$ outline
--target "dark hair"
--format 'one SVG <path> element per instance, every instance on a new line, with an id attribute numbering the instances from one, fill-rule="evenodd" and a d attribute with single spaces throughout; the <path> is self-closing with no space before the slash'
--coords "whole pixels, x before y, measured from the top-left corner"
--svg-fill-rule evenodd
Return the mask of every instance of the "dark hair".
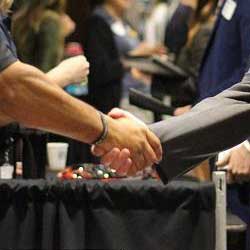
<path id="1" fill-rule="evenodd" d="M 63 12 L 65 8 L 65 0 L 32 0 L 26 1 L 28 0 L 22 0 L 20 6 L 19 4 L 18 9 L 14 16 L 13 15 L 12 30 L 14 39 L 18 39 L 19 41 L 20 46 L 25 46 L 27 43 L 27 39 L 28 39 L 27 35 L 29 30 L 34 30 L 39 29 L 41 19 L 42 19 L 44 12 L 49 11 L 47 10 L 51 11 L 50 15 L 54 16 L 54 12 L 59 14 Z M 34 15 L 34 14 L 36 10 L 40 10 L 41 12 L 40 16 Z"/>
<path id="2" fill-rule="evenodd" d="M 49 4 L 48 4 L 47 8 L 51 10 L 58 12 L 56 13 L 61 13 L 65 12 L 66 4 L 66 0 L 54 0 Z"/>
<path id="3" fill-rule="evenodd" d="M 105 4 L 105 0 L 89 0 L 90 4 L 90 6 L 92 9 L 99 5 L 103 4 L 104 2 Z"/>

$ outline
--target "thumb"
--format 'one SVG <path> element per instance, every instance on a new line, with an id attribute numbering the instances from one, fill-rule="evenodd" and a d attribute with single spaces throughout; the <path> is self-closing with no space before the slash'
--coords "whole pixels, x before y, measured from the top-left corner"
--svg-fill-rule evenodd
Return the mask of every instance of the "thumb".
<path id="1" fill-rule="evenodd" d="M 111 110 L 108 114 L 108 116 L 109 116 L 114 119 L 116 119 L 125 118 L 127 114 L 126 113 L 126 112 L 118 108 L 115 108 Z"/>

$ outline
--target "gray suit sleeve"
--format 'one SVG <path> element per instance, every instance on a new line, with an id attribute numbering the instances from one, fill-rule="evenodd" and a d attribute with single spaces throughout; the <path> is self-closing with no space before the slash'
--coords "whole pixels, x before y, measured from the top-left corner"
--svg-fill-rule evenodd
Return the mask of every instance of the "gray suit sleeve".
<path id="1" fill-rule="evenodd" d="M 163 160 L 158 167 L 158 171 L 162 179 L 166 182 L 179 175 L 183 174 L 205 159 L 213 156 L 219 152 L 235 145 L 250 137 L 250 75 L 246 74 L 241 83 L 235 85 L 231 88 L 214 97 L 206 99 L 198 104 L 188 113 L 179 117 L 174 117 L 159 123 L 154 124 L 150 126 L 151 130 L 159 137 L 162 143 L 164 152 Z"/>

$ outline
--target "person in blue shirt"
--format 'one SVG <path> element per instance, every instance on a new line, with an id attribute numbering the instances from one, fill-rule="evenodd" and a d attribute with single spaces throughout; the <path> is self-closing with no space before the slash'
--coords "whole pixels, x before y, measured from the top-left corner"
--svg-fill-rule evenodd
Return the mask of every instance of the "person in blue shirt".
<path id="1" fill-rule="evenodd" d="M 247 70 L 248 63 L 248 59 L 250 55 L 250 10 L 250 1 L 248 0 L 243 1 L 237 0 L 232 0 L 233 3 L 231 7 L 227 7 L 227 0 L 224 4 L 221 9 L 213 34 L 206 51 L 200 71 L 200 76 L 198 81 L 199 89 L 199 101 L 207 97 L 213 96 L 230 87 L 240 81 L 243 77 Z"/>
<path id="2" fill-rule="evenodd" d="M 242 79 L 248 68 L 250 53 L 250 6 L 250 0 L 241 1 L 237 0 L 229 1 L 234 3 L 232 6 L 227 7 L 227 0 L 220 7 L 216 23 L 201 64 L 198 80 L 198 97 L 196 103 L 204 99 L 215 95 L 230 87 L 238 82 Z M 191 106 L 176 108 L 175 115 L 180 115 L 190 110 Z"/>

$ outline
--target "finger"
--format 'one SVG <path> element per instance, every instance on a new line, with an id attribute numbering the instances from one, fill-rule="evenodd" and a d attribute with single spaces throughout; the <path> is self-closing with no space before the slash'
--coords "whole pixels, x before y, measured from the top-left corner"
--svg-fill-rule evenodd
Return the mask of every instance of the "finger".
<path id="1" fill-rule="evenodd" d="M 156 156 L 156 155 L 153 150 L 149 144 L 146 144 L 144 154 L 143 152 L 144 158 L 144 160 L 146 165 L 143 167 L 148 167 L 153 165 L 154 163 L 158 162 L 158 160 Z"/>
<path id="2" fill-rule="evenodd" d="M 162 155 L 163 153 L 161 143 L 158 137 L 150 131 L 148 130 L 147 134 L 147 138 L 148 142 L 152 148 L 154 152 L 155 156 L 155 161 L 152 162 L 157 163 L 161 161 L 162 159 Z"/>
<path id="3" fill-rule="evenodd" d="M 126 175 L 129 171 L 129 170 L 131 167 L 133 163 L 131 159 L 129 157 L 122 166 L 123 167 L 120 167 L 117 171 L 118 174 L 122 175 Z"/>
<path id="4" fill-rule="evenodd" d="M 128 149 L 124 149 L 120 151 L 119 155 L 117 155 L 117 159 L 116 157 L 115 161 L 112 162 L 111 167 L 117 170 L 123 166 L 130 157 L 130 153 Z"/>
<path id="5" fill-rule="evenodd" d="M 120 150 L 117 148 L 112 149 L 110 152 L 106 153 L 108 154 L 103 155 L 101 159 L 101 163 L 106 166 L 108 166 L 112 165 L 113 161 L 114 163 L 118 157 L 120 153 Z"/>
<path id="6" fill-rule="evenodd" d="M 112 117 L 113 119 L 117 119 L 126 117 L 126 115 L 124 111 L 118 108 L 115 108 L 111 110 L 108 114 L 108 116 Z"/>
<path id="7" fill-rule="evenodd" d="M 129 172 L 130 174 L 132 170 L 133 171 L 136 169 L 136 172 L 139 171 L 139 170 L 143 164 L 144 160 L 144 158 L 141 153 L 137 152 L 139 151 L 135 152 L 135 151 L 131 153 L 131 158 L 133 163 L 132 165 L 132 169 L 131 168 Z"/>
<path id="8" fill-rule="evenodd" d="M 230 153 L 226 153 L 223 158 L 222 156 L 216 163 L 216 166 L 219 168 L 224 166 L 228 164 L 230 159 Z"/>
<path id="9" fill-rule="evenodd" d="M 228 165 L 223 165 L 225 166 L 218 167 L 218 170 L 224 171 L 228 171 L 226 172 L 230 171 L 230 169 Z"/>
<path id="10" fill-rule="evenodd" d="M 134 161 L 127 172 L 127 175 L 130 176 L 135 176 L 138 171 L 136 165 L 135 166 Z"/>
<path id="11" fill-rule="evenodd" d="M 132 160 L 134 164 L 135 170 L 136 168 L 135 172 L 137 172 L 141 170 L 145 167 L 146 167 L 146 164 L 143 153 L 141 152 L 137 153 L 133 158 L 132 156 Z"/>

